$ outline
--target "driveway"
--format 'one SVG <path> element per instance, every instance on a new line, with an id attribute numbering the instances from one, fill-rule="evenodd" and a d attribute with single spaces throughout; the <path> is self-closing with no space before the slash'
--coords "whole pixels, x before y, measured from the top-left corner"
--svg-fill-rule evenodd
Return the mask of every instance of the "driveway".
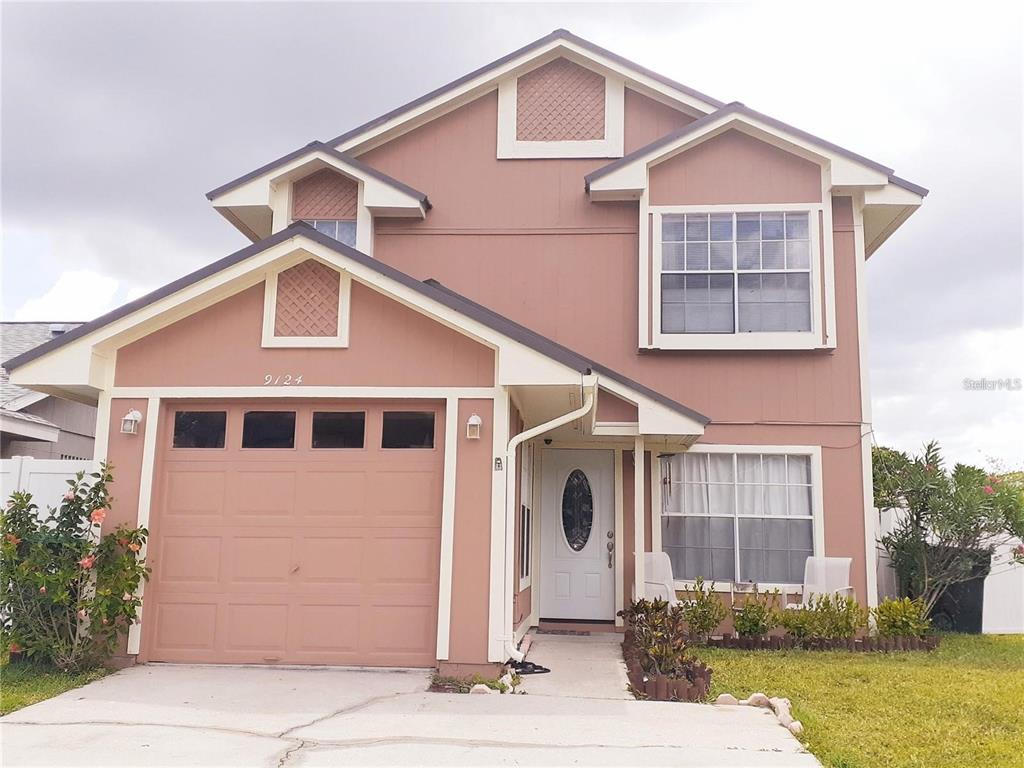
<path id="1" fill-rule="evenodd" d="M 3 766 L 277 766 L 422 765 L 455 766 L 490 765 L 801 766 L 819 765 L 764 709 L 533 695 L 454 695 L 427 693 L 429 674 L 421 671 L 366 671 L 360 670 L 148 665 L 131 668 L 0 719 Z"/>

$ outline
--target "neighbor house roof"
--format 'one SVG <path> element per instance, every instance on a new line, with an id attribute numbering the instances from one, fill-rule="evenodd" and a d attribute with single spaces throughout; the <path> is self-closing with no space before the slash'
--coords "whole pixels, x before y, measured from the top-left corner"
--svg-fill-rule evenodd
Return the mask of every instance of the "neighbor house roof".
<path id="1" fill-rule="evenodd" d="M 732 102 L 718 110 L 694 121 L 589 173 L 584 178 L 588 191 L 591 183 L 619 169 L 646 158 L 658 155 L 659 150 L 667 150 L 673 145 L 691 136 L 699 133 L 708 126 L 730 115 L 746 116 L 775 129 L 791 135 L 831 153 L 836 154 L 885 174 L 890 182 L 923 196 L 927 195 L 928 190 L 894 175 L 893 169 L 840 146 L 752 109 L 739 102 Z"/>
<path id="2" fill-rule="evenodd" d="M 0 327 L 0 348 L 4 357 L 10 356 L 15 358 L 39 346 L 80 325 L 80 322 L 1 322 Z M 9 410 L 8 406 L 14 405 L 23 398 L 38 399 L 38 393 L 10 382 L 7 367 L 0 367 L 0 407 Z"/>
<path id="3" fill-rule="evenodd" d="M 433 280 L 422 281 L 319 232 L 300 220 L 271 236 L 168 284 L 157 290 L 89 322 L 85 323 L 46 343 L 28 350 L 2 364 L 9 370 L 13 370 L 128 315 L 295 236 L 305 237 L 417 292 L 569 368 L 582 372 L 595 371 L 665 406 L 702 424 L 710 423 L 709 418 L 690 408 L 634 381 L 557 343 L 552 340 L 476 303 Z"/>

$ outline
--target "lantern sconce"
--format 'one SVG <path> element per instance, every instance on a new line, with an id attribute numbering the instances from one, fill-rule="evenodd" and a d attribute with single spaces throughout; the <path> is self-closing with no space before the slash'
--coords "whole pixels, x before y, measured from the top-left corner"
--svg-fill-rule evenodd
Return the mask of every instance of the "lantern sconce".
<path id="1" fill-rule="evenodd" d="M 126 434 L 138 434 L 138 426 L 142 419 L 142 414 L 137 409 L 132 409 L 121 419 L 121 433 Z"/>
<path id="2" fill-rule="evenodd" d="M 480 439 L 481 435 L 482 420 L 480 416 L 474 413 L 469 418 L 467 421 L 466 430 L 466 437 L 473 440 Z"/>

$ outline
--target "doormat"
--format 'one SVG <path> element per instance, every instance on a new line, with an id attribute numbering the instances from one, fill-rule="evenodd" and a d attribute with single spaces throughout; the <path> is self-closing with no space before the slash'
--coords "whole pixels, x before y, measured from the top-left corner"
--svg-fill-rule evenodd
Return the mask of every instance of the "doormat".
<path id="1" fill-rule="evenodd" d="M 591 636 L 591 631 L 583 631 L 562 629 L 539 628 L 535 630 L 536 634 L 545 635 L 581 636 Z"/>

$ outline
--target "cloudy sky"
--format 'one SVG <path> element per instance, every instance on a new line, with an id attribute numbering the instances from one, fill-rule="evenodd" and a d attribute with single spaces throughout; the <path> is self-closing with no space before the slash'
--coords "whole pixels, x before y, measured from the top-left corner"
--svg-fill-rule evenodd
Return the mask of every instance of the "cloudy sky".
<path id="1" fill-rule="evenodd" d="M 910 450 L 935 437 L 954 459 L 1024 468 L 1024 391 L 966 391 L 964 378 L 1024 379 L 1024 238 L 1022 234 L 1022 25 L 1005 4 L 972 3 L 973 12 L 942 13 L 943 4 L 881 4 L 469 5 L 202 3 L 2 4 L 2 319 L 85 320 L 247 244 L 243 237 L 208 207 L 204 192 L 314 139 L 328 139 L 561 26 L 724 101 L 736 100 L 896 168 L 899 174 L 933 190 L 925 205 L 868 263 L 872 386 L 877 441 Z"/>

